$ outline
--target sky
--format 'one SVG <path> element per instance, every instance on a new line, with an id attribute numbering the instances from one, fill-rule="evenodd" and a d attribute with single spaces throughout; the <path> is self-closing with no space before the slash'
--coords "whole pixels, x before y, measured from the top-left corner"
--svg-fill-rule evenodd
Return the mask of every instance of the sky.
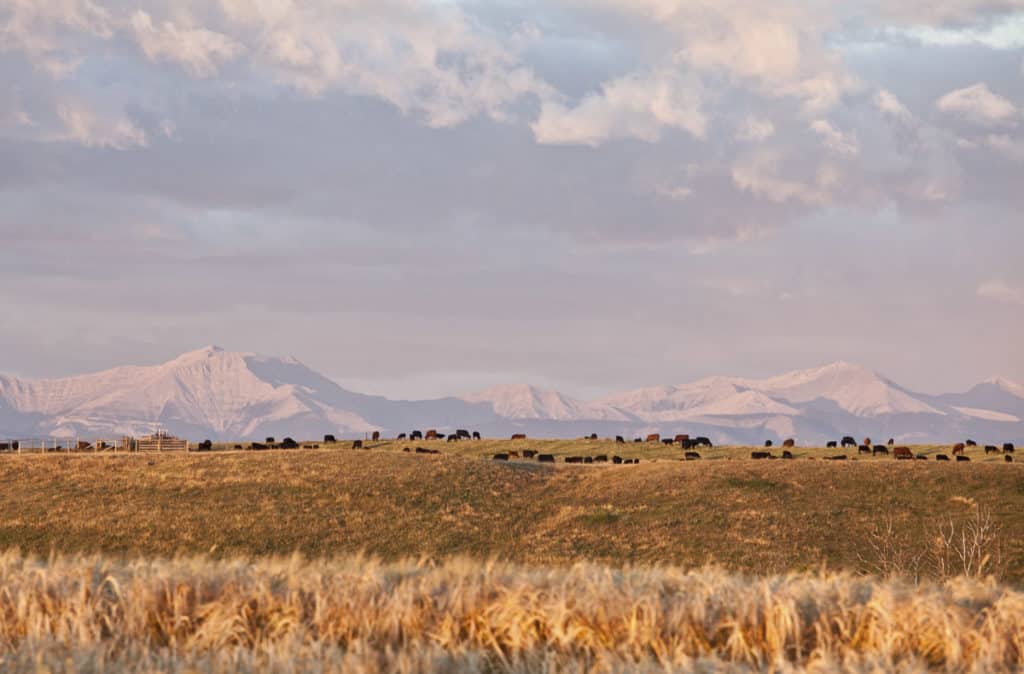
<path id="1" fill-rule="evenodd" d="M 0 361 L 0 372 L 29 377 L 65 376 L 125 364 L 154 364 L 205 345 L 294 357 L 353 390 L 404 399 L 459 394 L 497 384 L 531 383 L 587 398 L 644 385 L 677 383 L 712 374 L 761 376 L 843 360 L 860 363 L 923 392 L 963 390 L 993 373 L 1024 382 L 1024 0 L 773 0 L 46 0 L 0 0 Z"/>

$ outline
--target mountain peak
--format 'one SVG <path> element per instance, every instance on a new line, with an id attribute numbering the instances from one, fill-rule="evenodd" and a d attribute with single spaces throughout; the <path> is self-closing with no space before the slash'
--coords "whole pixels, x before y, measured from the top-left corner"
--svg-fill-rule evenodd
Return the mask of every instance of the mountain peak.
<path id="1" fill-rule="evenodd" d="M 994 386 L 1006 392 L 1018 397 L 1024 398 L 1024 386 L 1011 380 L 1005 378 L 1001 376 L 993 376 L 981 383 Z"/>

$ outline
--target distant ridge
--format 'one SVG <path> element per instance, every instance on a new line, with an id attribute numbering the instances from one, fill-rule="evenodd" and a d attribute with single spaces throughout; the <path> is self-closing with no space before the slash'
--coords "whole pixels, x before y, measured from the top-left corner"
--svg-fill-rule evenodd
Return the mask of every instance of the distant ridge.
<path id="1" fill-rule="evenodd" d="M 98 436 L 148 433 L 159 428 L 190 438 L 257 439 L 270 435 L 312 439 L 326 433 L 358 438 L 376 429 L 390 435 L 416 428 L 472 428 L 494 436 L 521 431 L 533 436 L 574 437 L 595 432 L 604 436 L 686 432 L 708 435 L 719 442 L 755 442 L 792 436 L 802 443 L 815 443 L 847 434 L 893 437 L 905 442 L 943 442 L 971 436 L 980 442 L 1024 441 L 1024 386 L 1000 377 L 989 378 L 965 392 L 931 396 L 912 392 L 868 368 L 842 361 L 767 378 L 711 377 L 689 383 L 641 388 L 591 401 L 580 401 L 560 393 L 524 384 L 501 386 L 455 398 L 420 401 L 400 401 L 348 391 L 291 357 L 279 358 L 206 346 L 151 367 L 130 366 L 61 379 L 25 380 L 0 375 L 0 438 Z"/>

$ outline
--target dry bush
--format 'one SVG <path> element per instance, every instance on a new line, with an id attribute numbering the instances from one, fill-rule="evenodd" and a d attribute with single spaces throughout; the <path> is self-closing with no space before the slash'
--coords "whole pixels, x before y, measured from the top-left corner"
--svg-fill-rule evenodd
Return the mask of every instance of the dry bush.
<path id="1" fill-rule="evenodd" d="M 937 667 L 950 672 L 1019 671 L 1024 665 L 1024 593 L 991 581 L 960 577 L 941 584 L 884 580 L 827 572 L 762 577 L 733 575 L 712 567 L 688 571 L 672 567 L 614 568 L 586 563 L 568 567 L 541 567 L 466 560 L 384 563 L 361 556 L 309 562 L 300 558 L 214 561 L 193 558 L 118 561 L 98 556 L 56 557 L 43 561 L 11 552 L 0 555 L 0 671 L 9 672 L 322 672 L 575 673 L 652 672 L 918 672 Z"/>

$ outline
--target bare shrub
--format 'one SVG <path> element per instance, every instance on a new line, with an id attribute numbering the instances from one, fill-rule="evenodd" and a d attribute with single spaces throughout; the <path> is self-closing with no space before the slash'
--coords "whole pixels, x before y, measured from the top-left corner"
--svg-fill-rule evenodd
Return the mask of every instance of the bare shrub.
<path id="1" fill-rule="evenodd" d="M 940 578 L 955 576 L 977 577 L 992 576 L 999 578 L 1005 569 L 1002 553 L 1000 526 L 993 517 L 991 509 L 977 506 L 972 509 L 972 515 L 964 521 L 958 522 L 951 518 L 939 526 L 933 542 L 932 556 L 935 574 Z"/>
<path id="2" fill-rule="evenodd" d="M 920 580 L 927 554 L 912 543 L 908 534 L 899 530 L 893 517 L 890 513 L 881 522 L 877 522 L 869 533 L 866 542 L 867 548 L 857 554 L 862 567 L 869 573 L 883 577 L 904 577 L 916 582 Z"/>

